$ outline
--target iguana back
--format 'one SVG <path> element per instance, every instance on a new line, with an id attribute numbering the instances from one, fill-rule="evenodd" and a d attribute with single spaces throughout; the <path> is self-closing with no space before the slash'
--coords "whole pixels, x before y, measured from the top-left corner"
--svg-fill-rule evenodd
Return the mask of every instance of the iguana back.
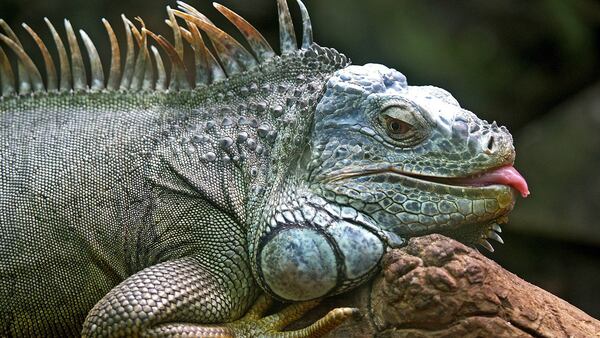
<path id="1" fill-rule="evenodd" d="M 0 190 L 0 275 L 3 333 L 7 334 L 17 328 L 32 333 L 45 331 L 54 322 L 65 322 L 66 333 L 59 328 L 52 330 L 57 334 L 78 334 L 82 322 L 90 308 L 105 294 L 126 277 L 149 262 L 139 255 L 137 241 L 150 239 L 142 227 L 151 208 L 151 188 L 145 178 L 145 170 L 159 130 L 159 115 L 155 112 L 137 108 L 148 102 L 147 98 L 116 94 L 111 97 L 105 95 L 53 94 L 24 99 L 5 98 L 0 105 L 0 120 L 2 152 Z"/>

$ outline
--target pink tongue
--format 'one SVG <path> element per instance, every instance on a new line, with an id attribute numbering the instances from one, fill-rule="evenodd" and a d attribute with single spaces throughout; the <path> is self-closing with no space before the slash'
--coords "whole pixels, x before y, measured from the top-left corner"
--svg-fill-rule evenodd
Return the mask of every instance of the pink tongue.
<path id="1" fill-rule="evenodd" d="M 522 197 L 526 197 L 530 194 L 527 183 L 521 174 L 512 166 L 505 166 L 483 174 L 477 177 L 469 179 L 472 183 L 485 185 L 486 184 L 497 184 L 508 185 L 519 191 L 521 193 Z"/>

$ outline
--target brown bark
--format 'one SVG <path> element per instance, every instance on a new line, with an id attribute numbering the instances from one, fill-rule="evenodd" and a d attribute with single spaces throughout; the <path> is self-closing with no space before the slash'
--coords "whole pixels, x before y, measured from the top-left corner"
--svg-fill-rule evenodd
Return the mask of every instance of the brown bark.
<path id="1" fill-rule="evenodd" d="M 303 323 L 308 323 L 333 307 L 355 306 L 361 309 L 362 317 L 349 321 L 331 333 L 330 337 L 446 337 L 600 337 L 600 322 L 563 300 L 521 279 L 471 248 L 441 235 L 431 235 L 424 237 L 412 239 L 406 247 L 390 251 L 382 261 L 382 273 L 373 282 L 352 293 L 329 299 Z"/>

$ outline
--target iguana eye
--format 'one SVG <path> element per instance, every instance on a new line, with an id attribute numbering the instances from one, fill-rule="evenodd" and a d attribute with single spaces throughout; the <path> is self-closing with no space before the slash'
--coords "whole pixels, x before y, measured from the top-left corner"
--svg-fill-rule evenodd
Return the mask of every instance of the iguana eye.
<path id="1" fill-rule="evenodd" d="M 385 133 L 386 139 L 396 146 L 405 147 L 415 146 L 426 138 L 428 132 L 427 123 L 423 118 L 418 108 L 411 103 L 398 100 L 394 102 L 389 102 L 387 106 L 380 110 L 378 117 L 381 132 Z"/>
<path id="2" fill-rule="evenodd" d="M 386 129 L 389 136 L 393 138 L 401 138 L 413 129 L 412 125 L 404 121 L 387 116 L 385 118 Z"/>
<path id="3" fill-rule="evenodd" d="M 399 106 L 394 105 L 386 108 L 380 113 L 380 120 L 388 136 L 393 139 L 397 140 L 401 140 L 406 138 L 413 134 L 418 123 L 413 113 L 409 107 L 403 105 Z"/>

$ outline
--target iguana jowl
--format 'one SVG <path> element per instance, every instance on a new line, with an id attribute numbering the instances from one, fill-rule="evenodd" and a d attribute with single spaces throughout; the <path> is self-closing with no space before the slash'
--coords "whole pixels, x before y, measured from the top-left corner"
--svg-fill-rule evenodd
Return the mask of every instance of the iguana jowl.
<path id="1" fill-rule="evenodd" d="M 0 335 L 118 336 L 191 335 L 258 335 L 275 332 L 316 304 L 312 300 L 347 291 L 372 277 L 386 248 L 402 245 L 407 238 L 435 232 L 490 248 L 486 238 L 501 240 L 497 233 L 514 204 L 516 191 L 527 195 L 526 181 L 513 169 L 514 150 L 509 132 L 462 109 L 450 93 L 435 87 L 408 86 L 403 74 L 381 65 L 352 66 L 344 55 L 314 43 L 307 9 L 299 2 L 303 19 L 302 46 L 298 48 L 286 0 L 278 0 L 282 54 L 277 56 L 262 36 L 241 17 L 219 4 L 215 7 L 239 28 L 251 48 L 250 52 L 188 4 L 179 3 L 179 10 L 167 9 L 175 44 L 124 18 L 127 45 L 122 69 L 120 48 L 112 28 L 105 20 L 113 52 L 107 80 L 92 40 L 81 30 L 80 35 L 89 56 L 92 74 L 88 79 L 76 35 L 66 20 L 67 47 L 48 20 L 60 61 L 57 68 L 44 42 L 25 25 L 44 55 L 46 82 L 7 23 L 1 20 L 0 83 Z M 337 309 L 309 328 L 293 333 L 299 336 L 318 336 L 347 318 L 353 309 Z M 277 315 L 260 319 L 270 300 L 263 298 L 249 311 L 261 291 L 279 300 L 300 302 Z M 186 69 L 183 60 L 184 41 L 194 50 L 194 70 Z M 167 54 L 172 71 L 168 75 L 157 48 L 146 48 L 154 40 Z"/>

